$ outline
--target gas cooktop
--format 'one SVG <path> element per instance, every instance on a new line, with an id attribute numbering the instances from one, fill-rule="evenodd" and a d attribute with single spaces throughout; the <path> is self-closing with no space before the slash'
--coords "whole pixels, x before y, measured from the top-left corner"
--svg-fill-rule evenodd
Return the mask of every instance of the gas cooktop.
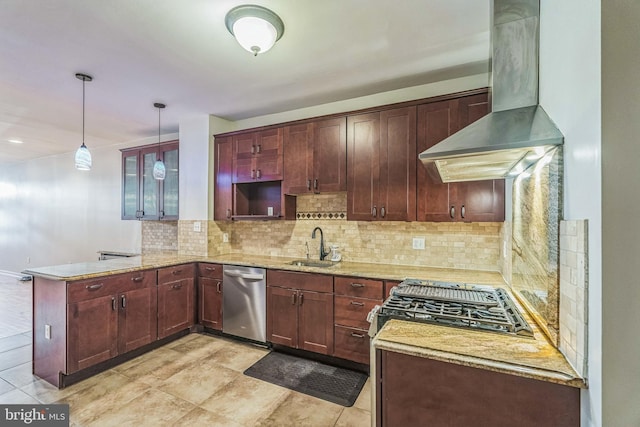
<path id="1" fill-rule="evenodd" d="M 533 336 L 533 331 L 520 313 L 508 294 L 504 289 L 482 285 L 432 281 L 424 281 L 416 279 L 406 279 L 391 290 L 391 295 L 380 308 L 377 314 L 378 331 L 390 318 L 405 320 L 430 323 L 524 336 Z"/>

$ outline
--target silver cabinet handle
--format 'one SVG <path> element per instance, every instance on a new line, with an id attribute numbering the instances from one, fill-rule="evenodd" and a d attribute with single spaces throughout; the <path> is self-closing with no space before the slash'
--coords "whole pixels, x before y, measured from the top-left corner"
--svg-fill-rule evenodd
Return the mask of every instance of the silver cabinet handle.
<path id="1" fill-rule="evenodd" d="M 377 215 L 377 207 L 374 205 L 372 209 L 372 216 L 375 218 Z"/>
<path id="2" fill-rule="evenodd" d="M 181 289 L 183 285 L 181 284 L 183 283 L 179 283 L 177 284 L 173 284 L 171 288 L 175 290 L 177 290 Z"/>
<path id="3" fill-rule="evenodd" d="M 255 154 L 256 147 L 254 146 L 256 145 L 252 145 L 251 148 L 250 154 L 251 152 L 251 154 Z"/>
<path id="4" fill-rule="evenodd" d="M 315 179 L 314 180 L 314 190 L 318 191 L 316 190 L 318 190 L 318 186 L 319 182 L 317 178 Z"/>
<path id="5" fill-rule="evenodd" d="M 261 177 L 261 171 L 259 168 L 257 171 L 257 179 L 260 179 Z"/>
<path id="6" fill-rule="evenodd" d="M 352 331 L 351 335 L 352 337 L 359 338 L 364 338 L 365 336 L 364 334 L 360 334 L 354 333 Z"/>
<path id="7" fill-rule="evenodd" d="M 300 294 L 299 297 L 299 305 L 302 305 L 303 303 L 303 298 L 304 294 Z"/>
<path id="8" fill-rule="evenodd" d="M 178 270 L 173 270 L 171 274 L 173 275 L 177 275 L 181 273 L 183 271 L 180 269 Z"/>
<path id="9" fill-rule="evenodd" d="M 131 280 L 134 282 L 141 282 L 143 280 L 143 276 L 139 276 L 141 277 L 133 277 Z"/>
<path id="10" fill-rule="evenodd" d="M 258 144 L 256 147 L 256 153 L 259 153 L 257 154 L 261 153 L 261 144 Z"/>
<path id="11" fill-rule="evenodd" d="M 251 173 L 251 179 L 255 179 L 255 170 L 252 170 Z"/>
<path id="12" fill-rule="evenodd" d="M 455 216 L 455 208 L 456 207 L 452 206 L 450 208 L 450 218 L 452 218 L 452 220 Z"/>
<path id="13" fill-rule="evenodd" d="M 465 209 L 465 205 L 462 205 L 461 208 L 461 218 L 463 218 L 464 220 L 466 211 Z"/>
<path id="14" fill-rule="evenodd" d="M 307 181 L 307 188 L 309 192 L 311 189 L 311 181 L 309 178 Z"/>
<path id="15" fill-rule="evenodd" d="M 221 281 L 217 281 L 216 287 L 217 293 L 221 293 L 222 292 L 221 287 Z"/>
<path id="16" fill-rule="evenodd" d="M 229 219 L 231 218 L 231 209 L 229 208 L 227 209 L 226 218 Z"/>
<path id="17" fill-rule="evenodd" d="M 242 273 L 236 270 L 228 270 L 224 272 L 224 274 L 233 277 L 238 277 L 246 279 L 255 280 L 260 280 L 264 279 L 264 275 L 263 274 L 255 273 Z"/>
<path id="18" fill-rule="evenodd" d="M 386 213 L 385 207 L 383 205 L 380 210 L 381 218 L 384 218 Z"/>
<path id="19" fill-rule="evenodd" d="M 112 304 L 112 311 L 115 311 L 116 309 L 116 298 L 114 297 L 113 296 L 111 300 Z"/>
<path id="20" fill-rule="evenodd" d="M 121 298 L 121 305 L 122 309 L 125 309 L 126 307 L 126 299 L 125 295 L 122 295 Z"/>
<path id="21" fill-rule="evenodd" d="M 364 306 L 364 303 L 355 301 L 351 301 L 350 303 L 351 305 L 360 306 Z"/>
<path id="22" fill-rule="evenodd" d="M 96 291 L 102 288 L 103 287 L 103 283 L 99 283 L 97 284 L 87 285 L 86 288 L 87 290 L 92 291 Z"/>
<path id="23" fill-rule="evenodd" d="M 295 305 L 296 303 L 296 295 L 298 294 L 294 293 L 292 295 L 292 305 Z"/>
<path id="24" fill-rule="evenodd" d="M 350 283 L 351 287 L 356 288 L 360 288 L 365 287 L 365 284 L 357 283 Z"/>

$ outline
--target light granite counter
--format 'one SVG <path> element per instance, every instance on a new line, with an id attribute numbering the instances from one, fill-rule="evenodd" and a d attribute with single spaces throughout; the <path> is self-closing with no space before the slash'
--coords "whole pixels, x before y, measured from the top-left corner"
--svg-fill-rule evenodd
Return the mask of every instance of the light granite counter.
<path id="1" fill-rule="evenodd" d="M 498 372 L 581 388 L 586 388 L 586 383 L 573 369 L 561 354 L 530 321 L 535 333 L 533 338 L 486 332 L 473 331 L 460 328 L 396 320 L 389 320 L 376 335 L 372 342 L 373 349 L 384 350 Z"/>
<path id="2" fill-rule="evenodd" d="M 290 265 L 294 258 L 235 254 L 229 254 L 210 257 L 196 256 L 182 256 L 171 253 L 153 253 L 139 256 L 90 262 L 68 264 L 26 269 L 23 273 L 55 280 L 68 281 L 83 280 L 108 275 L 170 266 L 194 262 L 205 262 L 259 267 L 271 269 L 277 269 L 369 278 L 400 281 L 408 277 L 422 279 L 470 283 L 486 284 L 496 286 L 506 286 L 501 274 L 496 272 L 383 264 L 343 262 L 337 263 L 329 267 L 307 267 Z"/>

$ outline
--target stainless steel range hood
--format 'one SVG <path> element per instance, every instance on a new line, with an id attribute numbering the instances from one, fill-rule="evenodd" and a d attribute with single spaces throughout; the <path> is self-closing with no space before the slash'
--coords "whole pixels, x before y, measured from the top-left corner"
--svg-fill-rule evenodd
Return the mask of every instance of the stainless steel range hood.
<path id="1" fill-rule="evenodd" d="M 435 162 L 443 182 L 467 181 L 504 178 L 517 175 L 541 158 L 555 146 L 563 144 L 563 135 L 538 103 L 539 0 L 493 0 L 492 8 L 492 112 L 421 153 L 418 157 L 425 163 Z"/>

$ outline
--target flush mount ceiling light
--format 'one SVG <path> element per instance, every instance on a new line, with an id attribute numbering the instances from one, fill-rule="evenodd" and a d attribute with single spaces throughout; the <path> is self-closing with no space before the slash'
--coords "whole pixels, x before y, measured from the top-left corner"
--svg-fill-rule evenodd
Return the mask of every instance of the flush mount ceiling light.
<path id="1" fill-rule="evenodd" d="M 88 75 L 80 73 L 75 74 L 75 77 L 83 81 L 83 93 L 82 124 L 82 145 L 78 149 L 75 154 L 75 165 L 76 169 L 85 171 L 91 169 L 92 164 L 92 160 L 91 155 L 88 149 L 85 144 L 84 139 L 85 135 L 85 82 L 92 81 L 92 77 Z"/>
<path id="2" fill-rule="evenodd" d="M 153 103 L 154 107 L 158 109 L 158 144 L 157 159 L 153 167 L 153 177 L 157 180 L 164 180 L 166 175 L 166 170 L 165 165 L 161 158 L 160 141 L 160 111 L 166 107 L 166 105 L 161 103 Z"/>
<path id="3" fill-rule="evenodd" d="M 241 5 L 230 10 L 225 17 L 225 23 L 228 30 L 236 39 L 242 47 L 256 56 L 271 49 L 275 42 L 281 38 L 284 32 L 284 24 L 278 15 L 266 8 L 255 5 Z"/>

